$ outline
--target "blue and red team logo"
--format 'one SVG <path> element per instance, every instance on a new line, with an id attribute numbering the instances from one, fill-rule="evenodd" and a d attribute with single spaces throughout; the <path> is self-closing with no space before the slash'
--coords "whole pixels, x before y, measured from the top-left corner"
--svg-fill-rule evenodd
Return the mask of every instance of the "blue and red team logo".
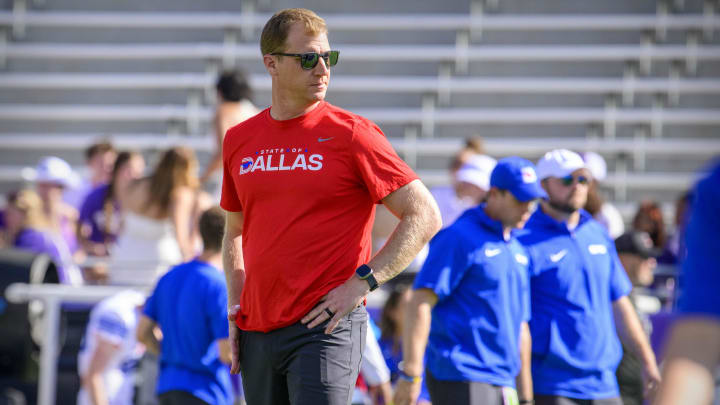
<path id="1" fill-rule="evenodd" d="M 524 183 L 533 183 L 537 181 L 537 177 L 536 173 L 532 167 L 523 167 L 522 169 L 521 167 L 521 172 L 522 178 Z"/>
<path id="2" fill-rule="evenodd" d="M 250 157 L 246 157 L 242 159 L 240 171 L 239 174 L 241 175 L 247 173 L 251 170 L 253 163 L 253 159 Z"/>

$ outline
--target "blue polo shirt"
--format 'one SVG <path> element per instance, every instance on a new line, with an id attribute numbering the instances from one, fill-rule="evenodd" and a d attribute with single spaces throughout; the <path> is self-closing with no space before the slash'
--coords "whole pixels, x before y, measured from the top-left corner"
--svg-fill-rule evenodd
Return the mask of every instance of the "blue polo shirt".
<path id="1" fill-rule="evenodd" d="M 720 283 L 720 163 L 711 170 L 710 175 L 701 180 L 695 188 L 689 222 L 686 231 L 687 256 L 682 266 L 681 285 L 681 292 L 678 302 L 678 310 L 682 313 L 710 316 L 716 318 L 720 318 L 720 294 L 718 290 Z"/>
<path id="2" fill-rule="evenodd" d="M 616 332 L 611 302 L 629 294 L 632 286 L 618 258 L 613 241 L 601 225 L 593 219 L 589 213 L 581 210 L 579 223 L 573 231 L 568 230 L 566 223 L 560 223 L 539 209 L 531 217 L 525 227 L 526 232 L 518 238 L 527 247 L 530 258 L 532 309 L 532 319 L 529 324 L 532 338 L 532 369 L 534 389 L 536 393 L 583 399 L 599 399 L 619 396 L 615 372 L 622 356 L 622 348 Z"/>
<path id="3" fill-rule="evenodd" d="M 455 381 L 474 381 L 503 386 L 515 387 L 515 378 L 520 369 L 519 342 L 521 322 L 528 320 L 530 315 L 529 283 L 527 271 L 528 258 L 521 244 L 512 236 L 509 241 L 504 241 L 501 223 L 487 217 L 484 204 L 466 211 L 457 221 L 436 235 L 430 243 L 430 252 L 414 283 L 414 289 L 427 288 L 432 290 L 439 298 L 432 311 L 432 318 L 426 355 L 426 366 L 436 379 Z"/>
<path id="4" fill-rule="evenodd" d="M 228 338 L 227 303 L 227 292 L 224 276 L 221 270 L 197 259 L 173 268 L 159 280 L 153 294 L 147 299 L 143 313 L 160 325 L 163 335 L 161 346 L 160 365 L 157 387 L 158 394 L 174 390 L 186 391 L 209 404 L 218 405 L 232 405 L 232 389 L 230 380 L 229 367 L 220 361 L 217 339 Z"/>

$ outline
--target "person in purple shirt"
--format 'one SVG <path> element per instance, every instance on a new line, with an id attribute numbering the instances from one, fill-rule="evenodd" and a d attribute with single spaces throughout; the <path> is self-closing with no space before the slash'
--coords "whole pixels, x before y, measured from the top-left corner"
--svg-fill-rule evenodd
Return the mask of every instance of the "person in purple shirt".
<path id="1" fill-rule="evenodd" d="M 78 223 L 77 236 L 85 252 L 92 256 L 109 256 L 109 245 L 114 242 L 121 227 L 121 207 L 117 197 L 122 193 L 133 180 L 138 178 L 143 174 L 145 167 L 144 159 L 139 152 L 129 151 L 123 151 L 118 154 L 110 179 L 109 184 L 104 184 L 97 187 L 89 193 L 81 207 Z"/>
<path id="2" fill-rule="evenodd" d="M 42 201 L 38 195 L 32 190 L 24 190 L 8 195 L 8 202 L 5 213 L 6 237 L 10 245 L 18 249 L 39 253 L 48 254 L 57 267 L 60 282 L 66 284 L 82 284 L 82 275 L 73 261 L 70 251 L 63 238 L 48 228 L 48 221 L 43 212 Z"/>
<path id="3" fill-rule="evenodd" d="M 108 183 L 111 175 L 117 153 L 113 145 L 107 141 L 99 141 L 86 148 L 84 152 L 85 156 L 85 171 L 86 175 L 81 178 L 71 187 L 64 190 L 63 195 L 63 201 L 76 209 L 80 210 L 82 204 L 89 193 L 97 187 Z"/>
<path id="4" fill-rule="evenodd" d="M 7 229 L 5 218 L 5 210 L 3 209 L 1 210 L 0 211 L 0 247 L 4 247 L 8 245 L 8 243 L 6 235 L 6 227 Z"/>

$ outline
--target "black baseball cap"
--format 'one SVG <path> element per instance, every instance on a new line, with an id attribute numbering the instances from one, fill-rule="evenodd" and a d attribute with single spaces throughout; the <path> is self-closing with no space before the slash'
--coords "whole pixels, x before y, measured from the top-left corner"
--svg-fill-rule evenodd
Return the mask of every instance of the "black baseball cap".
<path id="1" fill-rule="evenodd" d="M 647 232 L 637 231 L 630 231 L 623 234 L 616 239 L 615 242 L 616 249 L 618 253 L 626 253 L 638 255 L 644 258 L 656 257 L 660 256 L 661 252 L 659 249 L 655 248 L 651 238 Z"/>

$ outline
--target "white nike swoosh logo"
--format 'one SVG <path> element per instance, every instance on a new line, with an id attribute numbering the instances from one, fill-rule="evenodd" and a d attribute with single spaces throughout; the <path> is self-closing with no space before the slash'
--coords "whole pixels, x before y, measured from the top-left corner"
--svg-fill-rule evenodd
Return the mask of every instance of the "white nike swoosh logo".
<path id="1" fill-rule="evenodd" d="M 562 250 L 556 254 L 550 255 L 550 260 L 553 262 L 557 262 L 561 260 L 567 254 L 567 250 Z"/>
<path id="2" fill-rule="evenodd" d="M 486 257 L 492 257 L 496 256 L 501 253 L 501 249 L 497 248 L 498 249 L 485 249 L 485 253 Z"/>
<path id="3" fill-rule="evenodd" d="M 323 142 L 328 141 L 334 139 L 334 137 L 322 138 L 319 137 L 318 140 L 318 142 Z"/>
<path id="4" fill-rule="evenodd" d="M 516 261 L 521 264 L 523 265 L 527 265 L 528 263 L 528 259 L 526 256 L 518 254 L 516 254 L 515 257 Z"/>

